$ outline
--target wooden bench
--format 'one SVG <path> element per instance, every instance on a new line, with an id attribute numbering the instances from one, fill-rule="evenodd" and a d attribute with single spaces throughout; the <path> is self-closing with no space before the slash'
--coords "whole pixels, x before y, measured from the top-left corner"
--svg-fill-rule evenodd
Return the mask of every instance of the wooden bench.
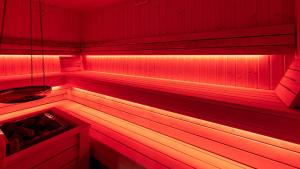
<path id="1" fill-rule="evenodd" d="M 19 114 L 28 115 L 36 110 L 42 110 L 54 106 L 65 112 L 81 119 L 93 125 L 90 134 L 93 141 L 91 151 L 97 155 L 99 151 L 103 151 L 96 145 L 104 144 L 134 161 L 146 168 L 252 168 L 248 166 L 229 159 L 191 145 L 184 142 L 139 125 L 129 122 L 125 120 L 97 110 L 88 107 L 71 101 L 62 101 L 49 105 L 39 106 L 34 108 L 11 113 L 10 117 L 0 117 L 0 121 L 3 122 L 14 117 L 18 117 Z M 113 160 L 114 163 L 118 163 L 118 161 Z M 108 156 L 111 154 L 105 154 Z M 102 159 L 100 155 L 100 160 Z"/>
<path id="2" fill-rule="evenodd" d="M 174 94 L 183 95 L 200 98 L 206 100 L 216 102 L 216 101 L 231 104 L 229 105 L 241 106 L 244 108 L 253 108 L 253 107 L 266 110 L 270 110 L 273 112 L 280 112 L 287 111 L 287 107 L 278 97 L 274 91 L 270 90 L 254 89 L 238 87 L 231 87 L 227 86 L 217 85 L 202 83 L 197 83 L 182 81 L 171 80 L 145 77 L 124 75 L 118 74 L 82 71 L 84 72 L 80 72 L 72 73 L 68 74 L 68 81 L 72 84 L 79 84 L 83 83 L 87 84 L 90 80 L 97 84 L 103 82 L 146 89 L 150 89 L 162 92 L 166 92 Z M 84 82 L 80 82 L 79 79 L 85 79 Z M 291 113 L 296 111 L 289 111 Z"/>
<path id="3" fill-rule="evenodd" d="M 111 156 L 102 151 L 102 144 L 110 148 L 146 168 L 299 168 L 300 148 L 299 144 L 296 144 L 253 133 L 239 129 L 199 119 L 172 112 L 151 107 L 101 94 L 95 93 L 80 89 L 73 88 L 69 93 L 68 99 L 75 101 L 61 101 L 47 105 L 41 106 L 45 108 L 55 106 L 70 113 L 74 116 L 78 117 L 91 124 L 92 128 L 90 134 L 92 141 L 91 149 L 94 157 L 102 162 L 104 156 Z M 31 108 L 26 110 L 12 113 L 0 116 L 0 121 L 3 122 L 11 118 L 31 112 Z M 40 111 L 40 106 L 32 109 Z M 113 163 L 122 163 L 122 161 L 113 161 Z"/>
<path id="4" fill-rule="evenodd" d="M 4 76 L 0 76 L 0 90 L 3 90 L 9 88 L 21 87 L 31 85 L 31 75 L 29 74 L 25 74 L 27 75 L 22 75 Z M 45 84 L 51 86 L 57 86 L 64 85 L 66 82 L 66 78 L 63 73 L 47 73 L 45 77 Z M 43 85 L 43 75 L 41 74 L 34 74 L 33 77 L 33 85 Z"/>
<path id="5" fill-rule="evenodd" d="M 79 89 L 73 89 L 70 93 L 70 99 L 82 105 L 75 106 L 74 104 L 68 104 L 67 109 L 72 109 L 75 115 L 87 120 L 92 126 L 91 136 L 96 142 L 101 143 L 113 148 L 117 151 L 142 164 L 146 167 L 155 168 L 156 163 L 149 164 L 148 158 L 153 159 L 162 163 L 168 168 L 186 168 L 176 163 L 170 162 L 169 159 L 159 154 L 162 153 L 172 157 L 174 159 L 179 160 L 186 159 L 185 155 L 209 160 L 213 164 L 222 164 L 221 168 L 232 168 L 242 167 L 234 163 L 236 166 L 226 166 L 219 161 L 215 161 L 214 157 L 223 157 L 247 166 L 255 168 L 295 168 L 300 167 L 299 159 L 300 157 L 300 146 L 295 144 L 230 127 L 206 121 L 159 109 L 103 95 L 86 91 Z M 157 145 L 157 142 L 185 154 L 183 156 L 179 153 L 162 149 L 161 145 Z M 131 155 L 133 150 L 148 156 L 147 159 Z M 192 167 L 203 167 L 204 163 L 196 162 L 195 164 L 189 163 Z M 95 156 L 99 150 L 94 149 Z M 127 150 L 123 147 L 127 145 Z M 221 158 L 221 160 L 229 161 Z"/>
<path id="6" fill-rule="evenodd" d="M 66 109 L 73 111 L 73 115 L 83 119 L 92 125 L 91 133 L 91 138 L 97 142 L 112 148 L 118 152 L 126 156 L 147 168 L 251 168 L 247 166 L 234 161 L 212 153 L 198 148 L 183 142 L 146 128 L 127 121 L 82 105 L 74 103 L 69 103 L 68 106 L 60 106 Z M 98 147 L 92 147 L 94 153 L 102 150 L 94 150 Z"/>
<path id="7" fill-rule="evenodd" d="M 29 108 L 45 104 L 47 104 L 67 99 L 67 92 L 68 88 L 66 85 L 66 79 L 63 73 L 47 73 L 46 78 L 46 85 L 53 86 L 51 94 L 46 97 L 46 98 L 27 103 L 13 104 L 6 104 L 0 103 L 0 115 L 6 114 L 12 112 Z M 17 76 L 12 76 L 0 77 L 0 90 L 6 89 L 8 88 L 21 87 L 31 85 L 30 75 L 15 75 Z M 41 74 L 35 74 L 34 77 L 33 81 L 33 85 L 42 85 L 43 83 L 43 79 Z"/>
<path id="8" fill-rule="evenodd" d="M 236 88 L 223 86 L 176 81 L 160 79 L 141 77 L 113 74 L 94 72 L 78 72 L 67 74 L 67 80 L 72 86 L 130 101 L 170 111 L 229 126 L 280 139 L 286 140 L 291 142 L 300 143 L 300 128 L 299 124 L 300 116 L 299 112 L 288 108 L 278 97 L 274 91 L 243 88 Z"/>
<path id="9" fill-rule="evenodd" d="M 63 84 L 67 83 L 72 88 L 61 88 L 63 92 L 59 100 L 52 99 L 53 102 L 61 100 L 68 99 L 73 101 L 61 101 L 54 105 L 72 112 L 72 114 L 92 124 L 90 135 L 92 139 L 92 153 L 99 161 L 104 159 L 100 156 L 105 154 L 102 149 L 103 145 L 129 158 L 135 163 L 147 168 L 300 168 L 300 139 L 299 112 L 288 108 L 275 91 L 243 88 L 237 88 L 207 84 L 194 83 L 179 81 L 104 73 L 94 72 L 75 72 L 66 74 L 66 80 Z M 2 122 L 7 117 L 11 118 L 11 114 L 0 115 Z M 24 109 L 29 107 L 20 105 L 18 109 Z M 5 110 L 13 110 L 6 107 Z"/>
<path id="10" fill-rule="evenodd" d="M 288 70 L 285 74 L 285 75 L 281 80 L 279 84 L 276 89 L 275 88 L 276 93 L 284 103 L 288 106 L 292 108 L 298 107 L 299 109 L 300 105 L 300 60 L 298 57 L 292 64 Z"/>

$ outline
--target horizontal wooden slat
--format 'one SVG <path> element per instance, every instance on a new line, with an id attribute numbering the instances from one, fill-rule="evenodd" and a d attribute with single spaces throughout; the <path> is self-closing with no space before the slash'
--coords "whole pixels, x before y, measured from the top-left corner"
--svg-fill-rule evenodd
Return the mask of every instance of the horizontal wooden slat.
<path id="1" fill-rule="evenodd" d="M 219 55 L 224 55 L 228 54 L 233 55 L 255 55 L 259 54 L 260 55 L 287 54 L 294 54 L 295 50 L 295 46 L 293 45 L 283 45 L 279 46 L 278 45 L 274 46 L 249 46 L 231 47 L 223 48 L 225 47 L 213 48 L 199 48 L 189 49 L 187 48 L 183 50 L 184 49 L 169 49 L 163 50 L 165 49 L 159 50 L 139 50 L 133 51 L 128 49 L 128 50 L 121 51 L 103 50 L 99 50 L 92 48 L 87 49 L 82 51 L 81 54 L 86 55 L 196 55 L 194 54 L 201 55 L 212 55 L 210 54 Z"/>
<path id="2" fill-rule="evenodd" d="M 152 50 L 157 50 L 178 49 L 182 49 L 205 48 L 223 48 L 238 47 L 265 46 L 272 46 L 289 45 L 293 45 L 294 43 L 294 36 L 292 35 L 279 35 L 281 36 L 277 36 L 271 37 L 273 36 L 259 37 L 234 38 L 230 39 L 218 39 L 198 40 L 186 41 L 176 42 L 178 41 L 172 42 L 162 42 L 158 43 L 156 42 L 144 44 L 140 44 L 128 45 L 126 44 L 117 46 L 113 46 L 93 47 L 92 49 L 100 51 L 103 50 L 119 51 L 123 51 Z"/>
<path id="3" fill-rule="evenodd" d="M 111 107 L 115 108 L 119 108 L 123 111 L 115 112 L 114 116 L 119 117 L 123 117 L 121 118 L 127 117 L 122 115 L 125 110 L 130 114 L 134 114 L 138 117 L 146 118 L 146 119 L 152 120 L 148 122 L 140 120 L 140 125 L 143 126 L 153 127 L 154 130 L 157 130 L 159 128 L 155 128 L 156 122 L 165 124 L 171 127 L 178 128 L 179 132 L 175 135 L 175 132 L 172 138 L 179 138 L 184 135 L 181 134 L 182 131 L 187 131 L 191 132 L 195 134 L 200 133 L 204 134 L 206 130 L 208 132 L 212 126 L 206 129 L 201 132 L 197 129 L 198 130 L 193 130 L 190 125 L 195 126 L 196 121 L 188 118 L 186 119 L 181 119 L 181 122 L 178 121 L 178 115 L 172 114 L 164 114 L 168 112 L 159 112 L 156 116 L 155 109 L 147 108 L 147 111 L 139 108 L 140 107 L 133 104 L 132 107 L 129 105 L 125 105 L 120 103 L 116 103 Z M 98 131 L 94 136 L 97 137 L 99 142 L 105 144 L 109 145 L 110 147 L 114 148 L 118 147 L 118 150 L 122 152 L 126 156 L 131 154 L 134 160 L 138 159 L 136 155 L 140 156 L 139 152 L 135 151 L 135 153 L 128 153 L 133 151 L 132 147 L 128 147 L 127 148 L 128 144 L 123 145 L 121 144 L 128 141 L 121 142 L 121 139 L 113 140 L 117 138 L 111 134 L 105 135 L 98 133 L 107 130 L 103 128 L 100 130 L 95 130 Z M 86 113 L 90 114 L 88 119 L 90 123 L 94 122 L 96 117 L 103 118 L 103 115 L 109 117 L 101 112 L 97 111 L 87 108 L 80 110 L 83 106 L 70 101 L 66 101 L 57 107 L 74 112 L 74 115 L 83 119 L 87 119 Z M 107 101 L 103 100 L 102 102 L 99 97 L 95 106 L 104 108 L 104 105 L 100 105 L 97 103 L 102 103 L 108 105 L 112 104 L 112 102 L 107 100 Z M 262 150 L 262 153 L 277 152 L 275 151 L 265 150 L 261 149 L 254 145 L 255 148 L 247 147 L 252 151 L 257 151 Z M 91 99 L 97 99 L 93 96 L 87 95 L 82 94 L 83 100 L 87 101 Z M 242 141 L 237 141 L 231 143 L 236 145 L 239 143 L 246 145 L 251 145 Z M 274 154 L 274 158 L 283 159 L 279 157 L 280 151 Z M 129 121 L 136 122 L 132 116 L 127 116 Z M 149 166 L 149 168 L 154 163 L 149 163 L 149 159 L 146 160 L 145 158 L 150 158 L 144 155 L 144 160 L 148 161 Z M 172 130 L 165 130 L 165 127 L 161 127 L 159 130 L 168 132 Z M 234 134 L 238 134 L 239 130 L 231 130 Z M 262 162 L 263 166 L 267 166 L 271 163 Z M 182 138 L 184 142 L 188 142 L 188 137 Z M 220 137 L 225 141 L 227 140 L 224 135 Z M 232 135 L 232 139 L 235 140 L 237 136 Z M 281 157 L 289 159 L 289 156 L 287 155 Z M 286 143 L 282 142 L 277 144 L 283 145 Z M 222 129 L 215 125 L 216 129 Z M 213 136 L 211 137 L 216 139 L 217 135 Z M 146 162 L 138 161 L 142 163 L 140 164 L 145 164 Z M 253 138 L 258 138 L 260 137 L 253 136 Z M 196 144 L 199 141 L 195 140 L 195 141 Z M 195 143 L 189 142 L 193 145 Z M 135 148 L 139 146 L 134 146 L 134 150 Z M 110 113 L 114 113 L 111 110 Z M 148 111 L 149 115 L 146 115 Z M 135 119 L 139 121 L 139 118 Z M 147 132 L 143 132 L 144 135 Z M 142 153 L 146 153 L 143 150 Z M 280 168 L 286 168 L 285 166 Z M 258 143 L 253 142 L 257 145 Z M 177 135 L 179 137 L 174 137 Z M 167 133 L 163 133 L 167 135 Z M 216 148 L 215 146 L 212 147 Z M 269 154 L 272 155 L 272 153 Z"/>
<path id="4" fill-rule="evenodd" d="M 295 33 L 295 29 L 294 25 L 283 25 L 279 26 L 268 27 L 252 28 L 245 29 L 231 30 L 220 31 L 210 32 L 206 32 L 189 34 L 175 35 L 164 36 L 154 37 L 150 37 L 139 39 L 122 40 L 118 41 L 106 42 L 92 42 L 88 43 L 83 47 L 93 46 L 97 45 L 98 46 L 106 46 L 117 45 L 132 44 L 151 43 L 162 42 L 183 41 L 189 40 L 216 39 L 236 38 L 247 37 L 269 36 L 278 35 L 284 35 L 293 34 Z"/>
<path id="5" fill-rule="evenodd" d="M 64 165 L 61 169 L 76 169 L 78 165 L 78 164 L 77 160 L 73 160 L 75 161 L 72 161 L 68 164 Z"/>
<path id="6" fill-rule="evenodd" d="M 298 82 L 300 81 L 300 71 L 297 71 L 289 69 L 286 73 L 285 76 L 286 76 Z"/>
<path id="7" fill-rule="evenodd" d="M 284 86 L 280 84 L 279 84 L 275 90 L 276 93 L 286 105 L 291 106 L 292 106 L 292 104 L 296 95 L 296 94 L 291 91 L 291 90 Z"/>
<path id="8" fill-rule="evenodd" d="M 135 161 L 132 160 L 128 158 L 128 153 L 124 155 L 122 153 L 115 151 L 112 147 L 108 147 L 108 146 L 98 141 L 96 140 L 98 139 L 91 138 L 91 145 L 92 149 L 91 150 L 91 154 L 92 158 L 98 161 L 100 161 L 101 165 L 105 166 L 108 168 L 117 168 L 120 166 L 122 166 L 126 168 L 139 169 L 143 169 L 146 168 L 142 166 Z M 143 164 L 146 164 L 142 162 L 140 162 Z M 138 154 L 137 152 L 136 155 Z M 136 157 L 135 160 L 137 159 Z M 93 160 L 92 163 L 93 165 Z"/>
<path id="9" fill-rule="evenodd" d="M 67 98 L 67 90 L 65 89 L 61 89 L 63 90 L 56 90 L 52 91 L 52 93 L 48 96 L 42 99 L 34 101 L 28 103 L 12 104 L 0 104 L 0 111 L 1 111 L 0 115 L 3 115 L 8 114 L 15 111 L 18 111 L 34 107 L 47 104 L 52 103 L 59 101 L 64 100 Z"/>
<path id="10" fill-rule="evenodd" d="M 295 46 L 295 29 L 293 25 L 285 25 L 281 26 L 254 28 L 238 30 L 208 32 L 197 34 L 190 34 L 169 36 L 151 37 L 147 38 L 126 40 L 107 42 L 86 42 L 83 48 L 83 54 L 94 54 L 98 52 L 109 54 L 115 54 L 119 53 L 124 54 L 143 54 L 190 54 L 194 53 L 203 54 L 239 54 L 239 50 L 245 54 L 249 54 L 251 51 L 257 54 L 263 54 L 288 53 L 292 52 L 291 48 Z M 274 53 L 271 53 L 272 49 Z"/>
<path id="11" fill-rule="evenodd" d="M 284 77 L 281 79 L 281 83 L 280 81 L 281 85 L 282 85 L 289 89 L 294 93 L 297 94 L 300 90 L 300 81 L 295 81 L 295 80 L 288 77 Z"/>
<path id="12" fill-rule="evenodd" d="M 138 163 L 147 168 L 158 168 L 165 169 L 169 168 L 163 163 L 163 164 L 156 160 L 149 157 L 145 155 L 149 151 L 147 147 L 144 147 L 144 151 L 140 153 L 133 148 L 119 141 L 121 141 L 122 140 L 117 140 L 109 136 L 101 134 L 100 132 L 97 132 L 93 130 L 91 132 L 91 137 L 99 144 L 103 144 L 110 147 L 116 151 L 117 152 L 133 160 Z M 143 148 L 140 144 L 138 147 Z M 170 161 L 164 161 L 167 163 Z M 154 154 L 155 155 L 156 154 L 152 152 L 152 154 Z"/>
<path id="13" fill-rule="evenodd" d="M 114 138 L 123 138 L 114 134 L 116 132 L 117 132 L 124 136 L 127 135 L 127 137 L 133 138 L 141 143 L 149 146 L 157 150 L 161 151 L 165 153 L 171 157 L 176 155 L 176 159 L 180 161 L 184 160 L 183 161 L 193 166 L 205 166 L 204 163 L 207 163 L 213 165 L 231 165 L 235 163 L 233 163 L 225 159 L 225 161 L 219 161 L 219 163 L 210 163 L 209 161 L 215 160 L 216 155 L 210 154 L 210 153 L 198 150 L 197 158 L 193 160 L 191 157 L 187 158 L 188 157 L 183 154 L 180 155 L 175 151 L 167 148 L 171 143 L 175 150 L 180 151 L 189 152 L 188 154 L 192 155 L 195 149 L 190 147 L 190 148 L 186 147 L 182 149 L 179 147 L 186 145 L 177 141 L 177 143 L 173 142 L 174 140 L 166 137 L 162 135 L 158 136 L 159 134 L 151 131 L 123 121 L 118 120 L 118 126 L 120 127 L 115 126 L 117 123 L 115 123 L 117 119 L 104 114 L 100 115 L 100 112 L 96 113 L 97 112 L 93 113 L 90 111 L 91 109 L 80 108 L 84 114 L 78 114 L 83 117 L 90 119 L 94 129 L 100 132 L 110 132 L 106 134 L 110 136 L 116 135 Z M 103 127 L 100 127 L 103 125 L 113 131 L 115 132 L 111 132 Z M 110 118 L 110 125 L 106 122 L 106 118 Z M 192 162 L 196 159 L 202 159 L 196 163 Z M 123 127 L 127 128 L 127 130 L 122 130 Z M 128 145 L 129 145 L 129 141 L 125 141 Z M 160 139 L 155 139 L 156 137 L 160 137 Z M 219 160 L 222 160 L 222 158 L 218 157 Z M 154 139 L 157 141 L 150 141 Z M 167 145 L 165 141 L 169 142 Z M 237 163 L 235 167 L 239 166 Z M 137 147 L 136 145 L 132 147 Z M 135 133 L 139 135 L 135 135 Z M 181 156 L 181 158 L 177 157 Z M 206 165 L 207 167 L 210 165 Z M 125 134 L 128 133 L 129 135 Z M 195 156 L 192 157 L 195 158 Z M 157 142 L 159 143 L 154 143 Z"/>
<path id="14" fill-rule="evenodd" d="M 41 55 L 42 53 L 42 49 L 41 51 L 40 47 L 33 47 L 33 49 L 31 52 L 30 48 L 27 46 L 22 46 L 14 44 L 4 45 L 6 44 L 3 44 L 1 50 L 1 54 L 5 54 L 24 55 L 30 55 L 31 53 L 32 52 L 33 55 Z M 64 46 L 58 47 L 48 47 L 46 46 L 45 45 L 43 54 L 50 55 L 76 55 L 80 54 L 80 50 L 79 48 L 63 47 Z"/>
<path id="15" fill-rule="evenodd" d="M 300 60 L 299 58 L 295 58 L 289 68 L 286 72 L 280 83 L 275 90 L 276 93 L 279 97 L 285 104 L 291 108 L 299 107 L 300 87 Z"/>
<path id="16" fill-rule="evenodd" d="M 296 160 L 290 157 L 299 156 L 299 152 L 294 154 L 290 150 L 294 151 L 295 147 L 294 146 L 287 150 L 275 147 L 283 144 L 274 145 L 267 143 L 263 143 L 257 140 L 258 135 L 253 138 L 246 139 L 247 136 L 244 134 L 239 137 L 237 132 L 234 133 L 220 132 L 221 126 L 218 127 L 218 130 L 215 130 L 210 127 L 201 126 L 196 125 L 196 119 L 192 123 L 184 119 L 178 115 L 172 118 L 170 112 L 162 112 L 162 110 L 156 109 L 147 110 L 141 106 L 131 103 L 126 103 L 103 96 L 103 98 L 94 96 L 81 94 L 76 95 L 74 94 L 71 99 L 85 105 L 107 113 L 113 116 L 124 119 L 133 123 L 149 128 L 158 132 L 196 146 L 203 149 L 222 155 L 240 162 L 251 164 L 256 167 L 260 168 L 259 164 L 269 165 L 273 162 L 276 167 L 276 163 L 267 159 L 272 159 L 286 163 L 292 164 L 296 166 L 300 164 L 296 164 Z M 251 147 L 256 147 L 255 152 Z"/>
<path id="17" fill-rule="evenodd" d="M 50 159 L 48 158 L 50 157 L 54 157 L 64 151 L 76 145 L 77 143 L 77 137 L 75 136 L 73 137 L 66 138 L 62 140 L 62 138 L 59 142 L 55 142 L 55 144 L 51 143 L 51 148 L 47 148 L 42 151 L 39 149 L 31 147 L 31 149 L 26 149 L 18 153 L 8 157 L 6 163 L 7 164 L 6 169 L 13 169 L 11 168 L 18 169 L 31 168 L 36 166 Z M 29 156 L 31 160 L 27 160 Z M 49 147 L 49 144 L 46 146 Z M 37 147 L 37 146 L 38 145 L 34 146 Z"/>
<path id="18" fill-rule="evenodd" d="M 62 104 L 66 104 L 69 102 L 66 100 L 61 100 L 54 102 L 50 103 L 46 103 L 42 105 L 34 106 L 34 107 L 21 110 L 12 112 L 7 114 L 4 114 L 0 116 L 0 120 L 1 124 L 11 121 L 11 119 L 18 119 L 20 117 L 27 116 L 31 114 L 33 113 L 31 112 L 41 112 L 42 110 L 49 109 L 56 106 L 57 105 Z"/>
<path id="19" fill-rule="evenodd" d="M 300 59 L 298 58 L 296 58 L 292 64 L 291 63 L 290 69 L 300 71 Z"/>
<path id="20" fill-rule="evenodd" d="M 55 169 L 60 169 L 67 165 L 69 163 L 77 160 L 79 152 L 78 151 L 78 147 L 76 146 L 69 148 L 68 149 L 63 151 L 39 165 L 33 167 L 33 169 L 50 169 L 48 168 Z M 73 169 L 75 169 L 74 167 Z"/>
<path id="21" fill-rule="evenodd" d="M 176 93 L 174 94 L 186 95 L 206 99 L 206 101 L 219 101 L 225 103 L 229 103 L 239 105 L 246 107 L 252 106 L 257 108 L 270 109 L 274 111 L 287 111 L 287 107 L 281 102 L 274 92 L 266 90 L 260 90 L 241 88 L 237 88 L 214 85 L 205 84 L 197 83 L 192 83 L 176 81 L 168 80 L 164 79 L 150 78 L 138 76 L 130 76 L 110 73 L 92 72 L 81 72 L 77 73 L 67 74 L 70 83 L 77 85 L 84 88 L 84 86 L 89 87 L 93 87 L 87 83 L 91 83 L 94 86 L 100 85 L 100 86 L 105 84 L 115 86 L 120 85 L 125 86 L 129 86 L 151 90 L 155 90 L 163 92 Z M 272 111 L 268 111 L 269 113 Z"/>
<path id="22" fill-rule="evenodd" d="M 44 42 L 44 46 L 47 47 L 62 47 L 77 48 L 81 46 L 78 43 L 69 41 L 50 40 L 49 40 L 45 40 Z M 30 40 L 29 42 L 28 38 L 24 38 L 8 37 L 4 37 L 2 41 L 3 44 L 14 44 L 18 45 L 27 46 L 27 49 L 30 44 Z M 40 46 L 41 44 L 41 40 L 39 39 L 33 39 L 32 44 L 34 46 Z"/>
<path id="23" fill-rule="evenodd" d="M 36 74 L 33 74 L 33 82 L 31 85 L 31 76 L 30 74 L 11 76 L 1 76 L 0 79 L 1 87 L 0 85 L 0 90 L 2 90 L 10 88 L 21 87 L 33 85 L 42 85 L 43 83 L 43 75 L 40 73 Z M 45 85 L 53 86 L 57 86 L 64 85 L 66 82 L 65 76 L 61 73 L 47 73 L 45 76 Z"/>
<path id="24" fill-rule="evenodd" d="M 66 72 L 81 71 L 82 69 L 82 60 L 80 56 L 61 56 L 60 58 L 60 62 L 62 70 L 62 72 Z"/>

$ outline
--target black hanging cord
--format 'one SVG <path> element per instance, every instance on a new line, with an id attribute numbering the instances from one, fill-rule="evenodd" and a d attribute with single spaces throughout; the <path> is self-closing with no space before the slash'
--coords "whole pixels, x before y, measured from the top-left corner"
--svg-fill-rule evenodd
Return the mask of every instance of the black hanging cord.
<path id="1" fill-rule="evenodd" d="M 1 32 L 0 37 L 1 35 L 0 40 L 0 45 L 2 45 L 3 38 L 4 34 L 5 18 L 6 18 L 7 4 L 7 0 L 3 0 L 3 6 L 2 21 L 1 28 Z"/>
<path id="2" fill-rule="evenodd" d="M 42 62 L 43 78 L 43 84 L 45 87 L 45 65 L 44 50 L 44 46 L 43 31 L 43 6 L 42 2 L 43 4 L 42 0 L 39 0 L 40 17 L 40 25 L 41 45 L 42 51 L 41 49 L 42 58 Z"/>
<path id="3" fill-rule="evenodd" d="M 33 21 L 32 8 L 32 0 L 28 0 L 30 1 L 29 4 L 29 13 L 30 19 L 29 17 L 30 23 L 30 52 L 31 58 L 29 59 L 31 59 L 30 63 L 31 73 L 31 85 L 33 85 L 33 23 L 32 19 Z"/>
<path id="4" fill-rule="evenodd" d="M 40 16 L 41 36 L 41 42 L 43 62 L 43 86 L 32 86 L 34 85 L 29 86 L 13 88 L 2 90 L 0 90 L 0 103 L 12 104 L 29 102 L 32 101 L 41 99 L 48 96 L 52 89 L 51 86 L 45 86 L 45 77 L 44 56 L 44 51 L 43 26 L 42 28 L 43 23 L 42 14 L 43 16 L 42 1 L 40 0 Z M 0 34 L 1 35 L 0 40 L 0 45 L 2 44 L 4 32 L 4 27 L 6 14 L 7 6 L 7 0 L 3 0 L 3 7 L 2 24 L 2 28 Z M 29 0 L 30 6 L 30 14 L 29 12 L 30 18 L 30 38 L 31 58 L 31 62 L 32 60 L 33 52 L 32 48 L 33 44 L 32 19 L 32 0 Z M 32 78 L 33 76 L 33 65 L 31 64 Z M 1 50 L 1 45 L 0 48 Z"/>

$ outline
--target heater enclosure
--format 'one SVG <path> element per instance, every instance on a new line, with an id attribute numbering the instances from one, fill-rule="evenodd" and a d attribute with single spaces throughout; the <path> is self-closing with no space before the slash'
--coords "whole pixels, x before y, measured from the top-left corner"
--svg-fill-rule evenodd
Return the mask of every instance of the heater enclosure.
<path id="1" fill-rule="evenodd" d="M 59 168 L 63 167 L 76 168 L 84 169 L 89 168 L 89 136 L 88 136 L 90 125 L 70 115 L 66 111 L 56 108 L 50 108 L 52 109 L 41 110 L 43 111 L 34 112 L 29 115 L 23 116 L 6 121 L 12 122 L 22 120 L 50 110 L 53 114 L 59 118 L 64 120 L 73 126 L 70 129 L 48 139 L 27 148 L 11 155 L 7 156 L 6 153 L 6 147 L 7 141 L 5 136 L 1 130 L 0 133 L 0 169 L 16 169 L 39 168 Z"/>

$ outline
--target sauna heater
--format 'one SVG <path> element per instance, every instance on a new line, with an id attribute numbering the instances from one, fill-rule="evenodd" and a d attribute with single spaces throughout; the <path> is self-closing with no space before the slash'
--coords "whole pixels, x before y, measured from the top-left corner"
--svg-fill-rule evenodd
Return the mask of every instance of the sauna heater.
<path id="1" fill-rule="evenodd" d="M 9 122 L 5 123 L 0 127 L 2 131 L 6 137 L 7 141 L 8 141 L 6 147 L 7 147 L 6 152 L 7 156 L 27 148 L 42 141 L 52 137 L 65 131 L 71 128 L 71 126 L 69 123 L 53 114 L 52 110 L 48 110 L 35 116 L 24 119 L 19 121 L 13 122 Z"/>

